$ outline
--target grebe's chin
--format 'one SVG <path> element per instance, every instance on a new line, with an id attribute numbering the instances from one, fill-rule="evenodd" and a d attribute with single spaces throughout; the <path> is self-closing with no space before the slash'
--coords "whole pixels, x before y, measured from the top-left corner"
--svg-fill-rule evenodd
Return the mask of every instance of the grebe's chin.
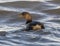
<path id="1" fill-rule="evenodd" d="M 26 30 L 40 30 L 46 28 L 43 26 L 45 25 L 39 22 L 33 21 L 32 20 L 32 15 L 31 17 L 30 13 L 26 12 L 22 12 L 19 16 L 25 19 L 26 20 L 26 24 L 27 24 Z"/>

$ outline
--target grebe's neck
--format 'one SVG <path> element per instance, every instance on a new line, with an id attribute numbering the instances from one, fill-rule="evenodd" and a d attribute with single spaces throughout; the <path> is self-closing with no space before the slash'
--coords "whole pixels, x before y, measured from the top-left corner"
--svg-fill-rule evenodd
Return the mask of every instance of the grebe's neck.
<path id="1" fill-rule="evenodd" d="M 27 24 L 33 21 L 31 20 L 27 20 L 26 23 Z"/>

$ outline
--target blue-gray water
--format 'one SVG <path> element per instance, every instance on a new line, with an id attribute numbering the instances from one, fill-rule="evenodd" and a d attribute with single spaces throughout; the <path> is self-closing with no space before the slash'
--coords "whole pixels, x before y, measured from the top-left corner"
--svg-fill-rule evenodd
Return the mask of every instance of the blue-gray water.
<path id="1" fill-rule="evenodd" d="M 0 31 L 6 31 L 7 32 L 6 36 L 0 36 L 0 46 L 60 46 L 60 0 L 50 0 L 52 1 L 40 2 L 23 2 L 19 1 L 15 2 L 1 3 L 0 4 Z M 27 22 L 23 19 L 18 17 L 18 14 L 24 11 L 28 11 L 27 12 L 31 13 L 32 16 L 34 21 L 38 21 L 44 23 L 45 27 L 46 28 L 41 31 L 31 31 L 25 32 L 20 29 L 23 29 L 25 26 L 25 22 Z"/>

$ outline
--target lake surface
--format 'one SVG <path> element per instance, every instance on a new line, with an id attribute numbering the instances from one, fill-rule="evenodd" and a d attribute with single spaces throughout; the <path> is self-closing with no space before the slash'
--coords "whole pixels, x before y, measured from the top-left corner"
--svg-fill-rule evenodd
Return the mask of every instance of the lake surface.
<path id="1" fill-rule="evenodd" d="M 10 2 L 0 3 L 0 31 L 6 31 L 6 33 L 7 31 L 6 36 L 0 36 L 0 46 L 60 46 L 60 0 L 51 0 L 47 1 L 35 1 L 37 2 L 33 1 L 34 2 L 26 1 L 20 1 Z M 28 31 L 25 32 L 21 29 L 24 29 L 26 25 L 25 24 L 26 21 L 22 18 L 21 18 L 17 15 L 22 12 L 24 12 L 25 11 L 29 12 L 32 16 L 34 21 L 38 21 L 44 23 L 45 29 L 44 29 L 40 31 L 29 31 L 27 32 Z"/>

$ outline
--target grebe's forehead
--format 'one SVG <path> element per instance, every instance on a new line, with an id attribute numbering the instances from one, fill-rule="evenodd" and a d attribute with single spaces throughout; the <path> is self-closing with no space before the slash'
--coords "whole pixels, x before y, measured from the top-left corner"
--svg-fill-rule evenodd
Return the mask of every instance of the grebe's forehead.
<path id="1" fill-rule="evenodd" d="M 26 12 L 22 12 L 21 15 L 26 15 L 31 13 Z"/>

